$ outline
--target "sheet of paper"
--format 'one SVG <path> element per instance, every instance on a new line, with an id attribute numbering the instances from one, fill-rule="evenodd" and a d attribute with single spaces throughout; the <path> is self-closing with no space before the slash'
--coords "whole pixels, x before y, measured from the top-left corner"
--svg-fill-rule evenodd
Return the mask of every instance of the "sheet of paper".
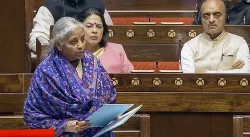
<path id="1" fill-rule="evenodd" d="M 123 124 L 132 116 L 143 106 L 141 105 L 137 107 L 125 114 L 121 116 L 115 121 L 114 121 L 102 129 L 97 133 L 92 137 L 96 137 L 100 136 L 105 133 L 114 129 L 119 126 Z"/>
<path id="2" fill-rule="evenodd" d="M 115 120 L 125 112 L 131 107 L 134 105 L 132 104 L 105 104 L 99 109 L 86 119 L 87 120 L 89 120 L 91 124 L 91 127 L 104 127 L 108 125 L 111 122 Z"/>
<path id="3" fill-rule="evenodd" d="M 156 70 L 131 70 L 132 73 L 152 73 Z"/>

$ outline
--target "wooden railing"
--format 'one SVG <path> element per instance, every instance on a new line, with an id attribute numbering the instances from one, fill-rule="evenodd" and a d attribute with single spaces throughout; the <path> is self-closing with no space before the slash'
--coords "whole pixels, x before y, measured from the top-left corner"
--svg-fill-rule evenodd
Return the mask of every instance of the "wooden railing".
<path id="1" fill-rule="evenodd" d="M 150 131 L 151 137 L 168 136 L 177 137 L 181 136 L 204 137 L 210 137 L 233 136 L 233 115 L 249 115 L 250 109 L 250 88 L 249 86 L 250 74 L 159 74 L 153 73 L 155 74 L 110 74 L 110 76 L 117 89 L 117 103 L 132 103 L 136 105 L 143 104 L 143 106 L 139 113 L 143 114 L 145 113 L 150 115 Z M 27 91 L 32 74 L 0 74 L 0 110 L 1 114 L 9 115 L 10 112 L 22 112 L 24 99 L 25 100 Z M 183 132 L 176 132 L 180 130 Z"/>

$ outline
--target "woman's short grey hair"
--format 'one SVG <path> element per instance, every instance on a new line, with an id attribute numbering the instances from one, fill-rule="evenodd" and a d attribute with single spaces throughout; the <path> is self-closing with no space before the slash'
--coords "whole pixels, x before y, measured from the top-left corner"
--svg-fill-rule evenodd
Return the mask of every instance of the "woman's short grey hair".
<path id="1" fill-rule="evenodd" d="M 71 33 L 80 27 L 83 28 L 83 24 L 76 20 L 76 19 L 69 17 L 64 17 L 60 19 L 59 19 L 54 26 L 52 33 L 53 38 L 51 39 L 48 47 L 46 51 L 42 54 L 42 58 L 46 58 L 55 47 L 56 44 L 61 41 L 70 36 Z"/>

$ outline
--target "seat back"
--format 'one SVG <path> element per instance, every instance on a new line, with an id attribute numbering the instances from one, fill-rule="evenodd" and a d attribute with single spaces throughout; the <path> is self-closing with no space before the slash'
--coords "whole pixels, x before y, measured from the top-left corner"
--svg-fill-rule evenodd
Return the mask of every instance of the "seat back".
<path id="1" fill-rule="evenodd" d="M 250 115 L 234 115 L 233 118 L 233 137 L 250 137 Z"/>
<path id="2" fill-rule="evenodd" d="M 133 65 L 135 70 L 156 70 L 156 62 L 131 62 Z"/>
<path id="3" fill-rule="evenodd" d="M 179 62 L 158 62 L 158 70 L 179 70 Z"/>
<path id="4" fill-rule="evenodd" d="M 123 125 L 114 130 L 115 136 L 118 137 L 150 137 L 150 115 L 146 114 L 137 114 L 132 117 Z"/>

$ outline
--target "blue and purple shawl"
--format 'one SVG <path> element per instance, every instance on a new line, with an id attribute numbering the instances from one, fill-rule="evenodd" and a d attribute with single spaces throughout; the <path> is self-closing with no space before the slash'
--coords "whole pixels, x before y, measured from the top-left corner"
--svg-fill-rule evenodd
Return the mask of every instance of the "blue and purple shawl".
<path id="1" fill-rule="evenodd" d="M 89 52 L 85 51 L 82 59 L 83 73 L 82 79 L 80 79 L 75 69 L 57 49 L 54 49 L 50 55 L 36 68 L 31 81 L 24 107 L 24 118 L 25 124 L 31 128 L 41 129 L 42 128 L 55 128 L 55 136 L 72 136 L 91 137 L 101 129 L 99 128 L 91 128 L 83 131 L 77 134 L 64 132 L 67 124 L 67 120 L 77 120 L 82 121 L 91 115 L 90 109 L 93 107 L 95 111 L 106 103 L 115 103 L 116 97 L 116 91 L 107 73 L 99 61 Z M 114 133 L 109 132 L 102 136 L 105 137 L 112 137 Z"/>

